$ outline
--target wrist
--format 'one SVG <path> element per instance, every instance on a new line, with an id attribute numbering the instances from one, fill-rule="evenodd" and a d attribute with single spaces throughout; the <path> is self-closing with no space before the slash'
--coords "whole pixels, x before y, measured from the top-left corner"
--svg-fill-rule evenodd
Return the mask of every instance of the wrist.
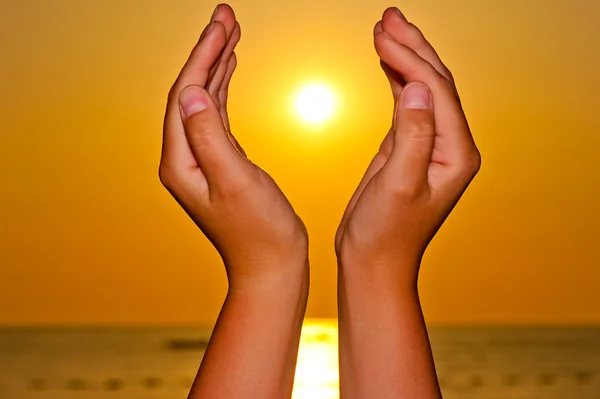
<path id="1" fill-rule="evenodd" d="M 338 259 L 338 275 L 341 284 L 348 285 L 352 285 L 356 284 L 374 291 L 374 293 L 383 293 L 393 291 L 406 293 L 408 295 L 417 295 L 417 290 L 418 274 L 421 261 L 421 257 L 374 257 L 368 258 L 356 256 L 340 256 Z"/>
<path id="2" fill-rule="evenodd" d="M 195 384 L 197 388 L 196 395 L 190 395 L 198 398 L 229 397 L 288 397 L 292 390 L 294 370 L 303 320 L 305 314 L 308 296 L 308 263 L 289 262 L 284 269 L 281 264 L 265 265 L 274 271 L 278 266 L 286 272 L 245 276 L 230 284 L 229 291 L 220 313 L 202 362 Z"/>
<path id="3" fill-rule="evenodd" d="M 241 268 L 239 264 L 232 268 L 231 265 L 226 265 L 227 270 L 236 270 L 236 273 L 228 273 L 229 286 L 228 291 L 228 297 L 243 297 L 247 299 L 271 298 L 283 296 L 296 295 L 303 295 L 307 296 L 309 288 L 309 265 L 308 256 L 301 256 L 293 257 L 287 260 L 280 260 L 269 262 L 255 262 L 251 265 L 246 264 Z M 246 272 L 239 272 L 241 270 Z"/>

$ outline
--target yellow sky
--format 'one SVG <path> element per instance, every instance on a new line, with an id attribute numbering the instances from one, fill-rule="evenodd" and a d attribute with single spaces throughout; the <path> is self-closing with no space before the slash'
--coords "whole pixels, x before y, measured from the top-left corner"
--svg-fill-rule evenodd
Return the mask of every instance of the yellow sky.
<path id="1" fill-rule="evenodd" d="M 162 120 L 167 91 L 212 12 L 213 2 L 30 0 L 0 4 L 0 174 L 0 324 L 181 324 L 214 322 L 225 294 L 226 282 L 219 256 L 157 180 Z M 600 211 L 600 168 L 596 165 L 600 144 L 600 24 L 600 3 L 586 0 L 479 1 L 407 0 L 397 4 L 425 32 L 455 76 L 474 135 L 483 156 L 482 170 L 428 250 L 422 269 L 420 288 L 427 320 L 432 323 L 600 323 Z M 390 124 L 392 102 L 372 44 L 371 29 L 390 2 L 380 0 L 358 1 L 306 0 L 300 2 L 257 0 L 231 1 L 242 24 L 243 38 L 237 51 L 239 64 L 231 89 L 230 111 L 233 131 L 251 158 L 274 177 L 306 223 L 311 237 L 312 285 L 307 316 L 334 317 L 336 310 L 336 266 L 332 239 L 344 207 Z M 334 87 L 343 103 L 336 118 L 318 132 L 299 125 L 287 110 L 291 94 L 299 85 L 316 79 Z"/>

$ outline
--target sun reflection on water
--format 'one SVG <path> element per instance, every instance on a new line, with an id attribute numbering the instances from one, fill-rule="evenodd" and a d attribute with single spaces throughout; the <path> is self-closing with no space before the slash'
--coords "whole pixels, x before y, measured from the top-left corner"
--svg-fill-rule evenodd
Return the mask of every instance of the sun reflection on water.
<path id="1" fill-rule="evenodd" d="M 339 399 L 338 349 L 338 334 L 337 321 L 333 319 L 306 319 L 303 325 L 294 386 L 292 399 Z"/>

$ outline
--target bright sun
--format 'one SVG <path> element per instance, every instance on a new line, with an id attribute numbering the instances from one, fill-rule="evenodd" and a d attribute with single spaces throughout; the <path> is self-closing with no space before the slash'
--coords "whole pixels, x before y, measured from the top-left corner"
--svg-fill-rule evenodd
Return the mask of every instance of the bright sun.
<path id="1" fill-rule="evenodd" d="M 301 89 L 296 99 L 296 109 L 300 118 L 311 123 L 320 123 L 331 117 L 333 113 L 335 104 L 334 96 L 331 90 L 325 86 L 320 84 L 312 84 Z"/>

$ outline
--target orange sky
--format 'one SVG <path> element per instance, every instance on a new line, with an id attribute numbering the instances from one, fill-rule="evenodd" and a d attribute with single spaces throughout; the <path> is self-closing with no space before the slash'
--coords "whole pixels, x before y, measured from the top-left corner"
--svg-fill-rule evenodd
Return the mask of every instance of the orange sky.
<path id="1" fill-rule="evenodd" d="M 167 91 L 217 3 L 202 1 L 57 1 L 29 0 L 2 4 L 0 15 L 0 121 L 0 172 L 0 324 L 180 324 L 213 322 L 222 302 L 227 284 L 218 255 L 158 181 L 161 129 Z M 432 323 L 600 323 L 600 211 L 600 170 L 595 161 L 600 148 L 600 52 L 600 3 L 583 0 L 478 1 L 408 0 L 399 3 L 409 19 L 420 26 L 453 72 L 483 161 L 483 169 L 429 248 L 419 281 L 427 320 Z M 242 26 L 243 38 L 237 51 L 239 66 L 232 83 L 230 109 L 233 131 L 252 159 L 272 174 L 306 223 L 311 237 L 312 281 L 308 317 L 334 317 L 336 310 L 336 266 L 332 239 L 344 207 L 390 124 L 392 99 L 372 44 L 371 29 L 390 2 L 379 0 L 360 1 L 306 0 L 299 2 L 264 0 L 232 0 Z M 334 86 L 343 102 L 337 118 L 317 132 L 299 125 L 286 109 L 291 93 L 301 84 L 315 78 Z"/>

